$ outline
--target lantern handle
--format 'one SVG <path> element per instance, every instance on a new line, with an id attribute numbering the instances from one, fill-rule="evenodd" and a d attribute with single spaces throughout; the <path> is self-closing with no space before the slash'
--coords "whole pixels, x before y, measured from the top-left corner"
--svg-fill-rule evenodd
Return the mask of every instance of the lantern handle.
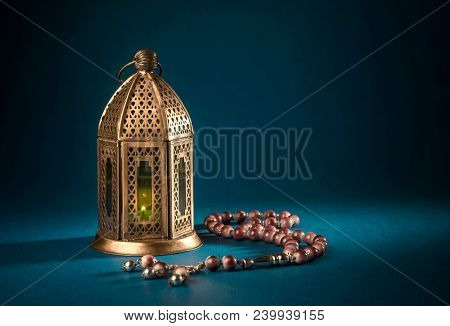
<path id="1" fill-rule="evenodd" d="M 121 68 L 117 74 L 117 78 L 121 84 L 122 82 L 123 84 L 122 75 L 122 74 L 126 68 L 127 69 L 130 66 L 134 64 L 136 65 L 140 64 L 134 60 L 130 62 L 129 62 L 124 66 Z M 160 63 L 158 62 L 157 64 L 159 71 L 158 75 L 161 76 L 162 76 L 162 67 Z M 137 70 L 142 70 L 140 69 L 139 69 Z"/>

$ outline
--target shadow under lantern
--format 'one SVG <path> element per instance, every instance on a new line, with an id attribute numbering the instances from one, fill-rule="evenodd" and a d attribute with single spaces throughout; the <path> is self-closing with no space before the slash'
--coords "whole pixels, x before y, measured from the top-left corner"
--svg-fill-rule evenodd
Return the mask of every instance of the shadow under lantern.
<path id="1" fill-rule="evenodd" d="M 193 129 L 190 117 L 182 102 L 173 90 L 161 77 L 162 69 L 154 52 L 147 50 L 140 50 L 134 55 L 134 60 L 119 71 L 119 80 L 124 68 L 134 64 L 138 71 L 122 83 L 105 108 L 98 127 L 98 233 L 91 246 L 105 252 L 124 255 L 139 255 L 148 254 L 159 255 L 175 253 L 191 250 L 198 247 L 202 244 L 194 229 L 193 184 Z"/>

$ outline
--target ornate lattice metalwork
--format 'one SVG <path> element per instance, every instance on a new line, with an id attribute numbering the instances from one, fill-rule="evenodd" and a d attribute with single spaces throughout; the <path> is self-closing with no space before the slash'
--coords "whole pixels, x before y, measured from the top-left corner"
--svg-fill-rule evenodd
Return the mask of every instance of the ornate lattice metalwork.
<path id="1" fill-rule="evenodd" d="M 192 169 L 193 165 L 192 156 L 192 140 L 182 140 L 171 143 L 170 148 L 170 162 L 172 202 L 171 209 L 172 222 L 171 227 L 171 236 L 175 238 L 192 231 L 193 229 L 193 173 Z M 186 187 L 185 195 L 186 197 L 186 207 L 184 213 L 180 212 L 180 206 L 179 208 L 180 199 L 179 184 L 180 180 L 179 169 L 180 160 L 184 160 L 185 165 Z"/>
<path id="2" fill-rule="evenodd" d="M 153 85 L 152 77 L 148 74 L 141 74 L 137 79 L 130 94 L 130 99 L 127 104 L 123 117 L 123 121 L 121 129 L 121 139 L 162 139 L 164 134 L 163 125 L 163 118 L 161 112 L 161 107 L 157 102 Z"/>
<path id="3" fill-rule="evenodd" d="M 117 207 L 118 200 L 117 156 L 117 146 L 115 142 L 100 140 L 98 142 L 98 206 L 99 207 L 98 214 L 99 214 L 98 225 L 99 231 L 102 236 L 117 239 L 118 237 L 118 205 Z M 109 216 L 108 214 L 106 204 L 106 166 L 109 159 L 112 174 L 111 177 L 112 184 L 111 201 L 111 208 Z"/>
<path id="4" fill-rule="evenodd" d="M 164 206 L 167 205 L 167 199 L 165 195 L 167 193 L 165 161 L 166 163 L 165 145 L 155 146 L 142 146 L 145 144 L 134 143 L 132 144 L 124 144 L 123 149 L 125 155 L 124 160 L 124 179 L 127 185 L 124 194 L 126 215 L 123 227 L 123 237 L 127 239 L 163 238 L 167 234 L 166 225 L 167 214 Z M 139 215 L 139 207 L 137 207 L 137 169 L 141 161 L 147 161 L 152 170 L 152 215 L 147 221 L 142 221 Z"/>
<path id="5" fill-rule="evenodd" d="M 174 90 L 159 76 L 155 76 L 154 80 L 161 99 L 161 105 L 164 109 L 167 121 L 168 139 L 172 140 L 192 136 L 193 132 L 192 124 L 188 112 Z"/>
<path id="6" fill-rule="evenodd" d="M 98 136 L 104 138 L 116 140 L 118 135 L 118 123 L 122 115 L 123 109 L 127 101 L 127 97 L 133 84 L 134 84 L 135 76 L 132 76 L 120 86 L 120 87 L 115 93 L 107 105 L 101 118 L 98 129 Z"/>

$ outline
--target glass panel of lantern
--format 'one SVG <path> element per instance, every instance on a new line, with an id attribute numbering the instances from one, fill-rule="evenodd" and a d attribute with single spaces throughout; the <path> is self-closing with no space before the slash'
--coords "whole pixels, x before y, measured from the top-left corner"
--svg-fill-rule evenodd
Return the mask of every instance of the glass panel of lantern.
<path id="1" fill-rule="evenodd" d="M 141 221 L 148 221 L 152 215 L 152 177 L 151 168 L 147 161 L 141 161 L 138 169 L 137 186 L 138 199 L 137 206 L 137 214 L 140 218 Z"/>

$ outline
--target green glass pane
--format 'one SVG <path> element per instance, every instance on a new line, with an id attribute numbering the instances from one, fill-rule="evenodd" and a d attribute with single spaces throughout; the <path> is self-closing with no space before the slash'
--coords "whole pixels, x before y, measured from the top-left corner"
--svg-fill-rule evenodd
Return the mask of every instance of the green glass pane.
<path id="1" fill-rule="evenodd" d="M 186 205 L 186 165 L 185 160 L 181 157 L 180 162 L 178 167 L 179 171 L 178 170 L 179 178 L 179 211 L 180 215 L 185 215 Z"/>
<path id="2" fill-rule="evenodd" d="M 106 163 L 105 170 L 105 199 L 105 203 L 107 216 L 111 216 L 112 206 L 112 164 L 110 158 L 108 158 Z"/>
<path id="3" fill-rule="evenodd" d="M 139 216 L 141 221 L 148 221 L 152 213 L 152 177 L 151 168 L 147 161 L 141 161 L 138 170 L 138 176 L 137 180 L 138 186 L 137 192 L 138 196 L 137 206 Z"/>

